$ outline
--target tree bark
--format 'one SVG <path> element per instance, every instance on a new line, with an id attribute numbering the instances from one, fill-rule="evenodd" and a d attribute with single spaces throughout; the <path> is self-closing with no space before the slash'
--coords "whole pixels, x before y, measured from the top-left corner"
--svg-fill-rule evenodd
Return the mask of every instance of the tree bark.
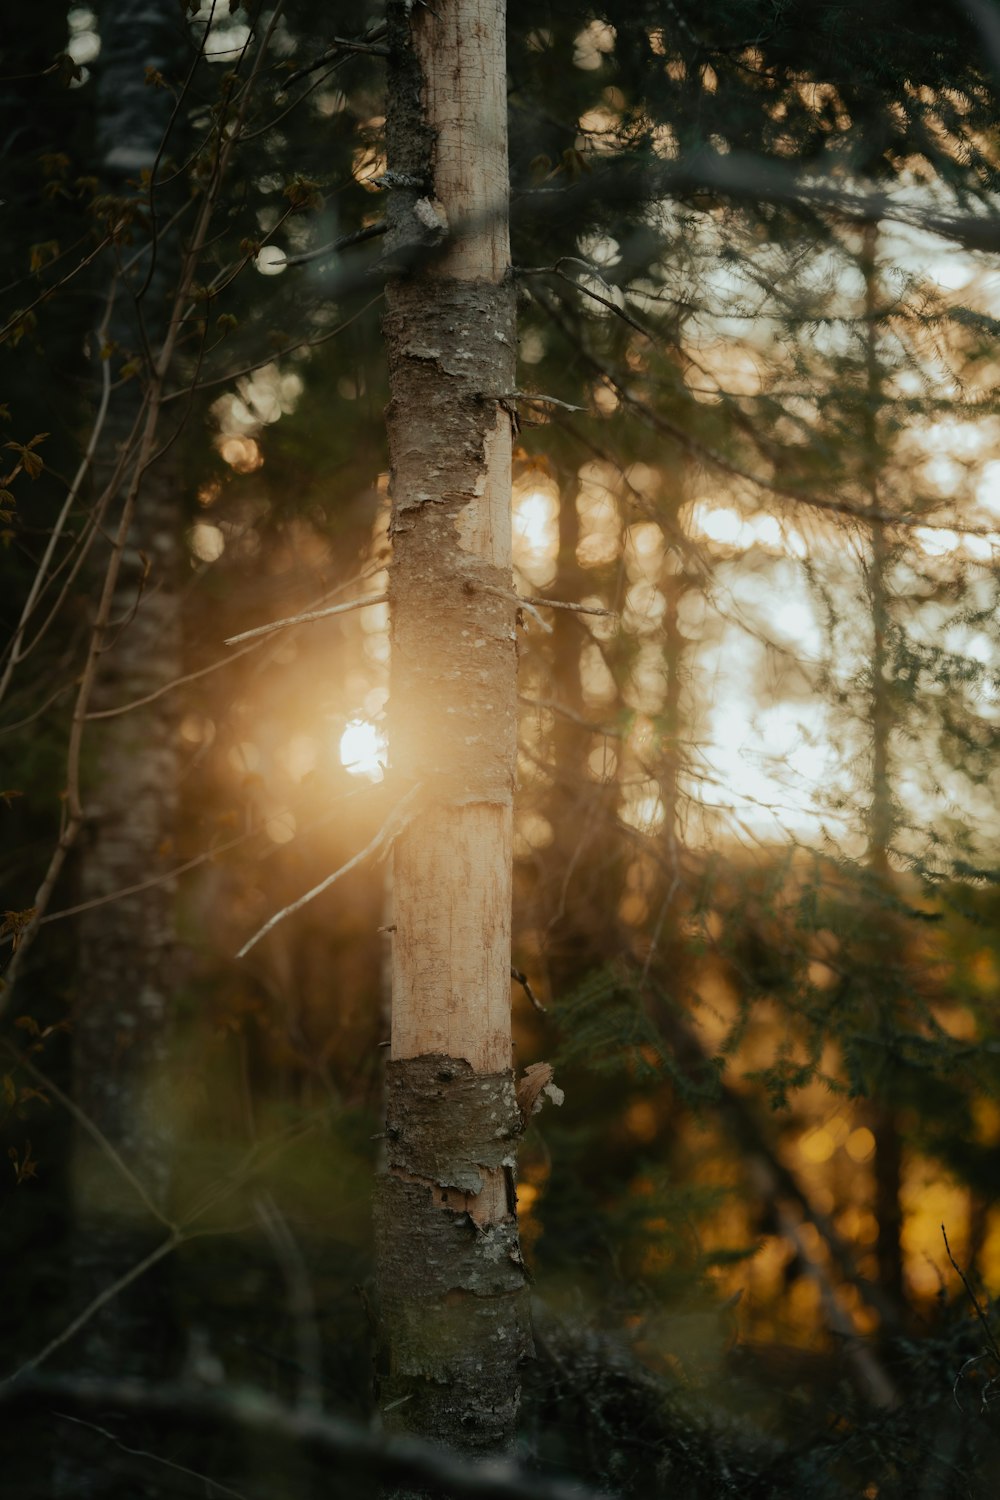
<path id="1" fill-rule="evenodd" d="M 511 420 L 508 403 L 514 386 L 515 312 L 509 261 L 504 0 L 449 0 L 433 9 L 394 0 L 389 7 L 388 185 L 391 190 L 388 256 L 399 272 L 389 283 L 385 324 L 391 396 L 387 414 L 392 472 L 391 664 L 390 737 L 393 771 L 402 789 L 418 787 L 413 813 L 394 844 L 393 1012 L 387 1099 L 387 1166 L 375 1199 L 378 1275 L 384 1330 L 381 1396 L 386 1423 L 475 1454 L 502 1451 L 513 1441 L 519 1393 L 518 1364 L 531 1347 L 513 1189 L 516 1139 L 521 1127 L 511 1067 L 510 964 L 512 809 L 516 746 L 516 639 L 511 554 Z"/>
<path id="2" fill-rule="evenodd" d="M 165 1085 L 172 994 L 176 986 L 174 888 L 164 884 L 93 907 L 79 918 L 78 980 L 73 1013 L 73 1087 L 75 1102 L 141 1181 L 151 1201 L 165 1212 L 169 1173 L 169 1122 Z M 78 849 L 79 900 L 95 902 L 146 879 L 169 857 L 176 813 L 178 771 L 174 715 L 169 696 L 143 710 L 99 721 L 88 728 L 83 834 Z M 104 660 L 91 702 L 91 713 L 99 713 L 154 692 L 181 672 L 181 615 L 178 589 L 182 520 L 174 465 L 160 461 L 143 476 L 117 584 L 111 625 L 99 644 Z M 173 94 L 146 86 L 145 67 L 176 75 L 185 38 L 179 15 L 165 0 L 117 0 L 101 9 L 102 48 L 97 79 L 99 168 L 112 191 L 128 194 L 128 182 L 155 165 L 173 105 Z M 164 1233 L 108 1159 L 82 1131 L 74 1147 L 72 1271 L 73 1302 L 81 1309 L 141 1259 Z M 163 1375 L 170 1332 L 155 1273 L 110 1302 L 86 1326 L 77 1355 L 84 1369 L 99 1374 Z M 176 257 L 160 243 L 151 269 L 148 255 L 139 261 L 132 292 L 150 276 L 140 303 L 120 284 L 108 334 L 116 364 L 143 349 L 136 308 L 141 309 L 145 338 L 155 359 L 162 338 Z M 134 429 L 140 401 L 140 380 L 122 385 L 109 412 L 95 470 L 99 488 L 110 480 Z M 57 1467 L 56 1491 L 80 1497 L 111 1494 L 104 1450 L 95 1443 L 92 1458 L 74 1449 Z"/>
<path id="3" fill-rule="evenodd" d="M 892 874 L 889 853 L 896 826 L 891 743 L 895 717 L 890 676 L 891 597 L 887 574 L 891 563 L 891 550 L 882 521 L 873 521 L 870 526 L 871 560 L 865 573 L 872 609 L 871 700 L 871 797 L 868 812 L 868 864 L 886 908 L 877 945 L 885 992 L 878 1022 L 891 1040 L 904 957 L 897 920 L 892 910 Z M 880 1288 L 892 1306 L 902 1311 L 906 1306 L 902 1243 L 903 1216 L 901 1197 L 904 1159 L 894 1096 L 895 1081 L 891 1049 L 887 1049 L 888 1062 L 883 1066 L 871 1107 L 871 1126 L 875 1139 L 874 1188 L 878 1232 L 876 1255 Z M 879 417 L 882 394 L 876 331 L 878 312 L 877 223 L 868 223 L 863 231 L 862 268 L 865 281 L 867 396 L 864 438 L 868 504 L 876 511 L 881 508 Z"/>

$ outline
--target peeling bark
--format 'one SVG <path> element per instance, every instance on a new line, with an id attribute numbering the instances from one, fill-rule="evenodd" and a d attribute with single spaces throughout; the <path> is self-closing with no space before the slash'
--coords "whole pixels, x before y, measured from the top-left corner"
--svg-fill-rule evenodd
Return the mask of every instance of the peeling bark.
<path id="1" fill-rule="evenodd" d="M 508 244 L 504 16 L 503 0 L 456 0 L 436 11 L 392 0 L 387 17 L 390 52 L 388 113 L 389 263 L 411 268 L 389 282 L 385 324 L 391 396 L 387 417 L 392 469 L 391 668 L 390 731 L 394 776 L 421 789 L 417 812 L 397 838 L 394 855 L 393 1017 L 387 1100 L 386 1171 L 375 1196 L 378 1276 L 383 1322 L 381 1397 L 386 1423 L 478 1455 L 504 1450 L 513 1440 L 519 1394 L 518 1364 L 530 1350 L 524 1270 L 518 1247 L 514 1187 L 515 1144 L 521 1128 L 511 1069 L 510 998 L 512 807 L 516 759 L 516 638 L 511 553 L 511 421 L 508 404 L 515 374 L 515 313 Z"/>
<path id="2" fill-rule="evenodd" d="M 488 1454 L 508 1446 L 516 1419 L 520 1388 L 517 1365 L 531 1350 L 527 1297 L 513 1206 L 513 1155 L 521 1126 L 511 1072 L 483 1075 L 449 1057 L 425 1056 L 389 1064 L 387 1111 L 387 1174 L 380 1180 L 376 1205 L 377 1251 L 388 1358 L 379 1393 L 388 1426 L 408 1430 L 465 1452 Z M 499 1168 L 506 1186 L 504 1208 L 480 1223 L 477 1212 Z"/>

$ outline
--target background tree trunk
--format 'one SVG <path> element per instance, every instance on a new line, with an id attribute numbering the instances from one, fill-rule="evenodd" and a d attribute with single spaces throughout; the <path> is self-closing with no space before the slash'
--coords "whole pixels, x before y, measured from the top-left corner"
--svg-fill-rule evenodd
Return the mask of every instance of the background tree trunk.
<path id="1" fill-rule="evenodd" d="M 403 787 L 419 786 L 413 815 L 396 840 L 392 1039 L 387 1092 L 387 1172 L 381 1181 L 376 1213 L 380 1294 L 386 1341 L 382 1403 L 388 1422 L 469 1452 L 496 1452 L 512 1441 L 518 1402 L 518 1364 L 530 1345 L 513 1191 L 514 1158 L 520 1122 L 511 1067 L 510 1002 L 512 807 L 516 744 L 516 641 L 511 556 L 511 420 L 506 402 L 514 387 L 515 321 L 507 222 L 505 7 L 501 0 L 455 0 L 437 11 L 391 3 L 387 134 L 391 201 L 389 251 L 412 264 L 389 285 L 385 326 L 390 372 L 389 430 L 393 502 L 391 749 L 394 775 Z"/>
<path id="2" fill-rule="evenodd" d="M 168 882 L 94 907 L 80 916 L 77 988 L 73 1014 L 75 1101 L 141 1181 L 153 1203 L 165 1212 L 169 1172 L 169 1108 L 164 1096 L 172 996 L 176 987 L 174 888 Z M 178 769 L 173 707 L 168 696 L 147 707 L 91 725 L 78 872 L 80 901 L 95 901 L 148 880 L 171 862 Z M 154 693 L 181 672 L 180 562 L 182 515 L 175 464 L 169 456 L 144 473 L 117 585 L 112 622 L 101 645 L 105 655 L 90 706 L 96 714 Z M 173 80 L 183 59 L 184 32 L 178 11 L 165 0 L 119 0 L 102 8 L 98 93 L 99 170 L 112 191 L 126 195 L 143 170 L 152 171 L 173 109 L 173 93 L 146 85 L 144 71 L 151 66 Z M 89 1136 L 80 1132 L 74 1149 L 73 1186 L 75 1225 L 72 1246 L 74 1301 L 83 1307 L 141 1259 L 165 1232 Z M 158 1270 L 112 1300 L 88 1323 L 79 1355 L 84 1368 L 98 1373 L 163 1375 L 172 1323 L 164 1311 Z M 155 360 L 162 339 L 177 256 L 159 242 L 152 267 L 148 251 L 118 291 L 109 330 L 115 366 L 142 353 L 145 341 Z M 141 395 L 141 379 L 125 383 L 113 400 L 95 473 L 99 487 L 109 482 L 134 431 Z M 76 1433 L 61 1490 L 79 1497 L 109 1493 L 99 1439 L 91 1462 L 78 1456 Z M 121 248 L 121 257 L 135 256 L 141 240 Z M 132 301 L 148 276 L 144 297 Z"/>
<path id="3" fill-rule="evenodd" d="M 882 967 L 882 999 L 878 1022 L 889 1043 L 871 1107 L 871 1125 L 875 1139 L 874 1187 L 878 1236 L 876 1247 L 879 1286 L 892 1306 L 902 1311 L 906 1298 L 902 1246 L 903 1216 L 901 1198 L 904 1159 L 897 1115 L 893 1036 L 903 979 L 905 956 L 893 903 L 893 877 L 889 854 L 896 826 L 893 786 L 892 737 L 895 716 L 892 681 L 892 605 L 888 575 L 893 553 L 882 521 L 874 520 L 869 527 L 871 558 L 866 577 L 872 612 L 871 695 L 871 797 L 868 812 L 868 861 L 880 898 L 886 906 L 877 943 L 877 960 Z M 867 397 L 864 441 L 869 504 L 877 512 L 882 506 L 879 425 L 883 396 L 877 336 L 879 293 L 877 259 L 878 225 L 870 222 L 863 231 L 862 270 L 864 275 L 867 358 Z"/>

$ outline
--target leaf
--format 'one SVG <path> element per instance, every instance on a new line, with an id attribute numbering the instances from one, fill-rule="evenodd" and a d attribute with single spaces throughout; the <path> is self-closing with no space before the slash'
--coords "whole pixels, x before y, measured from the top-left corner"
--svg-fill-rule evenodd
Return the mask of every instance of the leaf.
<path id="1" fill-rule="evenodd" d="M 2 1083 L 5 1102 L 9 1110 L 15 1104 L 17 1097 L 17 1090 L 11 1074 L 8 1073 L 3 1076 Z"/>
<path id="2" fill-rule="evenodd" d="M 12 1162 L 18 1186 L 28 1179 L 37 1178 L 37 1162 L 32 1156 L 32 1148 L 30 1140 L 26 1138 L 23 1158 L 19 1156 L 17 1149 L 12 1146 L 8 1148 L 8 1157 Z"/>
<path id="3" fill-rule="evenodd" d="M 284 187 L 283 196 L 287 199 L 294 209 L 302 210 L 312 207 L 318 207 L 322 205 L 322 196 L 320 190 L 320 184 L 316 181 L 301 174 L 295 174 Z"/>
<path id="4" fill-rule="evenodd" d="M 561 168 L 571 181 L 577 181 L 583 173 L 589 174 L 592 170 L 591 164 L 584 155 L 574 148 L 568 148 L 562 152 Z"/>
<path id="5" fill-rule="evenodd" d="M 37 478 L 45 465 L 45 461 L 36 453 L 31 452 L 38 443 L 42 443 L 43 438 L 48 437 L 48 432 L 40 432 L 28 443 L 4 443 L 4 449 L 12 449 L 21 456 L 21 467 L 29 478 Z"/>
<path id="6" fill-rule="evenodd" d="M 26 310 L 21 314 L 14 313 L 18 321 L 11 327 L 8 337 L 13 347 L 17 347 L 25 335 L 34 331 L 37 326 L 37 316 L 30 310 Z"/>
<path id="7" fill-rule="evenodd" d="M 43 241 L 30 246 L 29 257 L 30 271 L 36 272 L 42 269 L 48 264 L 57 259 L 60 252 L 59 242 L 55 240 Z"/>
<path id="8" fill-rule="evenodd" d="M 170 86 L 161 71 L 152 65 L 147 65 L 145 68 L 144 80 L 147 87 L 152 87 L 166 89 Z"/>
<path id="9" fill-rule="evenodd" d="M 15 1019 L 13 1024 L 18 1028 L 28 1032 L 31 1036 L 37 1036 L 41 1034 L 41 1030 L 34 1018 L 28 1015 L 23 1015 Z"/>
<path id="10" fill-rule="evenodd" d="M 42 153 L 38 159 L 43 173 L 46 177 L 65 176 L 71 164 L 70 157 L 64 153 L 58 152 L 56 153 Z"/>
<path id="11" fill-rule="evenodd" d="M 40 1089 L 29 1086 L 23 1086 L 20 1091 L 17 1100 L 18 1105 L 22 1105 L 35 1098 L 45 1104 L 50 1104 L 49 1097 Z"/>
<path id="12" fill-rule="evenodd" d="M 13 940 L 12 946 L 16 952 L 21 933 L 31 920 L 35 914 L 36 909 L 33 907 L 20 911 L 9 910 L 4 913 L 4 919 L 0 926 L 0 938 L 11 936 Z"/>

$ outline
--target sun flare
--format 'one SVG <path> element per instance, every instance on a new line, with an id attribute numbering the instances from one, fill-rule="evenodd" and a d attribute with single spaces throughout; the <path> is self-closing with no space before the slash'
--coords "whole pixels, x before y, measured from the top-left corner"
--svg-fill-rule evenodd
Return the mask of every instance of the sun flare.
<path id="1" fill-rule="evenodd" d="M 366 775 L 373 781 L 380 781 L 384 775 L 386 746 L 386 737 L 372 722 L 361 719 L 355 719 L 348 722 L 340 738 L 339 749 L 341 763 L 350 775 Z"/>

